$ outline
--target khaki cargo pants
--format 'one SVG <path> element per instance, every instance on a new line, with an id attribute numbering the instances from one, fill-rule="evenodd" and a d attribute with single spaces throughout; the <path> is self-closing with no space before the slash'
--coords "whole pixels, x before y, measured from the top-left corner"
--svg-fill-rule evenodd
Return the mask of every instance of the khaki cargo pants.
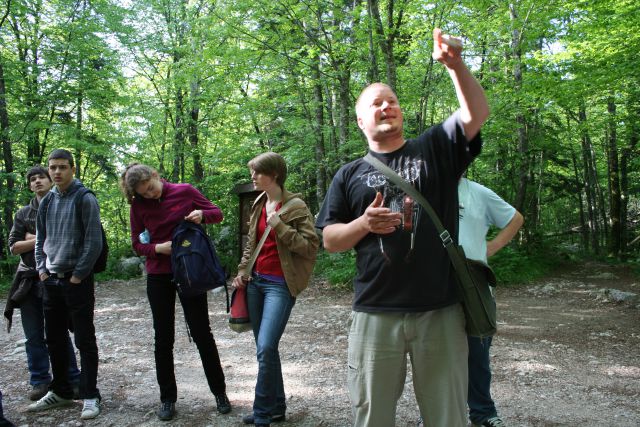
<path id="1" fill-rule="evenodd" d="M 437 310 L 419 313 L 373 313 L 353 312 L 350 324 L 348 354 L 348 384 L 355 427 L 395 427 L 396 406 L 404 388 L 407 366 L 407 353 L 411 362 L 414 388 L 420 412 L 425 419 L 425 427 L 463 427 L 467 425 L 466 409 L 468 374 L 468 351 L 464 315 L 460 305 L 456 304 Z"/>

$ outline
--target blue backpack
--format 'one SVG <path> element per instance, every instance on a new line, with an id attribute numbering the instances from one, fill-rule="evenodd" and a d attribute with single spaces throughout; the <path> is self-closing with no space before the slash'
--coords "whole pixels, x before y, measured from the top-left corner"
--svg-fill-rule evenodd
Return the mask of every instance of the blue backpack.
<path id="1" fill-rule="evenodd" d="M 205 232 L 202 226 L 188 221 L 182 221 L 174 230 L 172 242 L 171 262 L 174 282 L 180 294 L 187 297 L 203 294 L 210 290 L 226 285 L 227 275 L 218 258 L 213 244 Z"/>

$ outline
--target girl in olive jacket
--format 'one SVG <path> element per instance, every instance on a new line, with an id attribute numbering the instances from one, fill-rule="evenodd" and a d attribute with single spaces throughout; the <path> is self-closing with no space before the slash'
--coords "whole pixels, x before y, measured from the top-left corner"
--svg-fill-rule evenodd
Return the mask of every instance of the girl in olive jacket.
<path id="1" fill-rule="evenodd" d="M 244 423 L 267 427 L 270 423 L 285 420 L 286 404 L 278 345 L 287 323 L 298 294 L 306 288 L 315 263 L 319 242 L 312 215 L 300 195 L 287 192 L 284 187 L 287 171 L 285 160 L 277 153 L 269 152 L 257 156 L 248 163 L 255 188 L 263 191 L 253 204 L 249 227 L 248 241 L 233 284 L 238 289 L 246 286 L 248 308 L 257 349 L 257 357 L 259 368 L 252 414 L 243 417 Z M 267 226 L 272 226 L 252 266 L 249 261 Z"/>

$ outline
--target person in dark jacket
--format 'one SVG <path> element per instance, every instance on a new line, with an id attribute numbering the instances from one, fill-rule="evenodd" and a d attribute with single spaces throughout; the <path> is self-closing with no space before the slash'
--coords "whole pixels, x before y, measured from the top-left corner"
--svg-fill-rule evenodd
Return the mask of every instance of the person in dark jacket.
<path id="1" fill-rule="evenodd" d="M 53 380 L 46 396 L 28 407 L 28 411 L 39 411 L 72 404 L 73 390 L 68 375 L 69 350 L 66 339 L 70 316 L 74 331 L 74 342 L 80 353 L 81 367 L 79 397 L 83 400 L 82 419 L 91 419 L 99 416 L 101 396 L 97 387 L 98 363 L 98 351 L 94 323 L 95 294 L 93 268 L 102 250 L 102 235 L 98 202 L 94 194 L 83 191 L 83 184 L 74 178 L 75 168 L 73 157 L 68 150 L 56 149 L 48 156 L 48 169 L 56 187 L 41 201 L 36 223 L 36 240 L 35 249 L 36 267 L 44 287 L 44 299 L 45 328 L 52 368 Z"/>
<path id="2" fill-rule="evenodd" d="M 51 381 L 49 353 L 45 341 L 45 330 L 42 295 L 43 289 L 36 270 L 35 256 L 34 252 L 36 235 L 36 218 L 40 201 L 50 191 L 52 184 L 48 171 L 41 166 L 34 166 L 27 171 L 26 179 L 28 187 L 35 195 L 26 206 L 22 207 L 15 215 L 14 222 L 8 238 L 10 252 L 14 255 L 20 255 L 20 260 L 13 283 L 8 296 L 4 314 L 7 319 L 7 331 L 10 332 L 14 308 L 20 308 L 21 320 L 26 340 L 25 348 L 32 389 L 27 397 L 34 402 L 40 399 L 47 393 Z M 69 358 L 68 363 L 68 375 L 74 389 L 74 393 L 77 394 L 80 373 L 71 341 L 67 332 L 66 338 Z"/>

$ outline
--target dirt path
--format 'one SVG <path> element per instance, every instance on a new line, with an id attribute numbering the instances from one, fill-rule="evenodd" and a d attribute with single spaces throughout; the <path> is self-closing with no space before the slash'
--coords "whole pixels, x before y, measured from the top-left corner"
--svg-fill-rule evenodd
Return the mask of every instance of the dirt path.
<path id="1" fill-rule="evenodd" d="M 617 303 L 600 290 L 611 288 L 640 294 L 640 281 L 631 277 L 625 269 L 596 264 L 587 264 L 531 285 L 514 288 L 498 288 L 499 330 L 492 348 L 494 373 L 493 393 L 503 418 L 512 426 L 570 426 L 585 425 L 640 426 L 640 301 Z M 194 344 L 188 342 L 183 320 L 177 322 L 176 363 L 179 395 L 177 419 L 169 423 L 157 421 L 153 412 L 159 402 L 153 362 L 152 329 L 143 280 L 98 284 L 97 292 L 96 327 L 100 352 L 99 385 L 104 399 L 103 412 L 97 419 L 83 423 L 79 419 L 81 404 L 36 415 L 26 413 L 28 385 L 26 363 L 18 313 L 11 334 L 0 332 L 0 383 L 4 396 L 5 414 L 19 426 L 241 426 L 240 416 L 251 411 L 256 372 L 251 334 L 235 334 L 227 328 L 222 293 L 210 297 L 211 320 L 227 378 L 228 392 L 234 408 L 230 415 L 218 415 L 205 381 Z M 350 412 L 345 383 L 345 368 L 347 343 L 346 326 L 350 310 L 350 294 L 338 293 L 318 284 L 303 294 L 295 306 L 281 346 L 285 384 L 288 395 L 288 421 L 280 426 L 350 426 Z M 405 391 L 398 405 L 397 426 L 413 426 L 418 415 L 409 377 Z"/>

